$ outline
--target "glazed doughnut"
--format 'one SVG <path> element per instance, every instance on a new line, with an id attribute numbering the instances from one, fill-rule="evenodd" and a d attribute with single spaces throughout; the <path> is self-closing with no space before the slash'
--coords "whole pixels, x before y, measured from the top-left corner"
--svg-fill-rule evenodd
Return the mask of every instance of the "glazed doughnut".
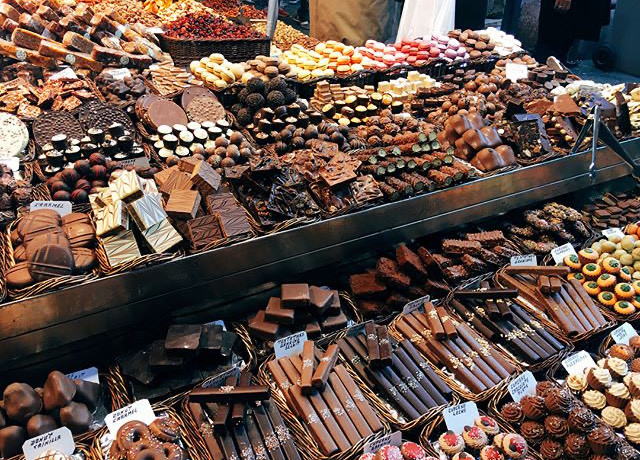
<path id="1" fill-rule="evenodd" d="M 135 460 L 167 460 L 167 458 L 161 449 L 145 449 L 140 452 L 136 455 Z"/>
<path id="2" fill-rule="evenodd" d="M 134 460 L 138 453 L 144 450 L 149 449 L 161 449 L 162 445 L 158 440 L 151 438 L 142 439 L 134 443 L 133 447 L 129 449 L 126 453 L 128 460 Z"/>
<path id="3" fill-rule="evenodd" d="M 166 442 L 161 445 L 161 449 L 168 460 L 184 460 L 185 457 L 183 449 L 178 445 L 170 442 Z"/>
<path id="4" fill-rule="evenodd" d="M 143 439 L 149 439 L 151 435 L 149 428 L 143 423 L 139 421 L 130 421 L 121 426 L 116 435 L 116 442 L 118 443 L 121 450 L 126 452 L 133 447 L 135 443 Z"/>
<path id="5" fill-rule="evenodd" d="M 123 451 L 119 448 L 118 442 L 114 441 L 115 442 L 112 442 L 110 447 L 108 456 L 109 460 L 120 460 L 124 459 Z"/>
<path id="6" fill-rule="evenodd" d="M 160 417 L 162 418 L 157 418 L 149 425 L 149 429 L 152 435 L 159 439 L 161 441 L 175 441 L 179 438 L 180 434 L 180 429 L 178 423 L 168 417 Z"/>

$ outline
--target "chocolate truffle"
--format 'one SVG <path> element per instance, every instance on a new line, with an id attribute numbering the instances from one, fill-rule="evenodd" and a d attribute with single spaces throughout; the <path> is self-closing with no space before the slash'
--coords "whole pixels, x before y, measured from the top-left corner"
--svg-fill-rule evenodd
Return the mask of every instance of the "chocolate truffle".
<path id="1" fill-rule="evenodd" d="M 22 424 L 26 423 L 32 416 L 37 414 L 41 411 L 43 406 L 41 397 L 34 391 L 32 387 L 24 383 L 13 383 L 6 387 L 3 394 L 4 408 L 9 419 L 17 423 Z"/>
<path id="2" fill-rule="evenodd" d="M 72 402 L 67 406 L 62 408 L 59 413 L 61 424 L 69 428 L 74 434 L 80 434 L 88 431 L 89 427 L 93 420 L 91 414 L 86 405 L 80 403 Z"/>
<path id="3" fill-rule="evenodd" d="M 52 371 L 49 375 L 44 385 L 44 393 L 43 397 L 45 410 L 50 410 L 68 405 L 74 398 L 76 391 L 76 384 L 64 374 L 59 371 Z"/>
<path id="4" fill-rule="evenodd" d="M 22 453 L 22 446 L 27 438 L 27 431 L 22 426 L 10 426 L 0 430 L 0 455 L 6 459 L 19 454 Z"/>
<path id="5" fill-rule="evenodd" d="M 58 428 L 57 424 L 54 418 L 48 415 L 38 414 L 31 417 L 27 423 L 27 430 L 29 437 L 35 437 L 41 435 Z"/>
<path id="6" fill-rule="evenodd" d="M 76 386 L 77 390 L 74 399 L 74 401 L 85 404 L 92 412 L 97 406 L 100 398 L 101 388 L 99 384 L 80 379 L 74 379 L 73 382 Z"/>

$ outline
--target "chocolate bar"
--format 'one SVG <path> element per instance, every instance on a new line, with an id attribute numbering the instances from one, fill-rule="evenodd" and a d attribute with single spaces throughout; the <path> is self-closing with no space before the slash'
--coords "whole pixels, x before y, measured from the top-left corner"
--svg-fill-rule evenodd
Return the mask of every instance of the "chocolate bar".
<path id="1" fill-rule="evenodd" d="M 379 359 L 383 366 L 391 365 L 392 361 L 392 347 L 386 326 L 376 326 L 376 331 L 379 343 Z"/>
<path id="2" fill-rule="evenodd" d="M 287 455 L 288 460 L 301 460 L 297 449 L 291 437 L 288 429 L 284 423 L 278 410 L 274 403 L 271 400 L 262 404 L 266 409 L 279 441 Z"/>
<path id="3" fill-rule="evenodd" d="M 542 275 L 553 276 L 551 275 L 563 276 L 567 276 L 570 272 L 570 268 L 566 266 L 514 266 L 510 265 L 504 268 L 506 274 L 519 274 Z"/>
<path id="4" fill-rule="evenodd" d="M 458 336 L 455 327 L 452 322 L 451 318 L 443 307 L 437 307 L 436 310 L 444 329 L 446 335 L 448 340 L 455 340 Z"/>
<path id="5" fill-rule="evenodd" d="M 142 232 L 144 238 L 153 252 L 158 253 L 163 253 L 167 252 L 183 241 L 180 235 L 171 224 L 168 219 L 164 219 L 159 223 L 152 226 Z"/>
<path id="6" fill-rule="evenodd" d="M 235 424 L 240 424 L 244 422 L 245 410 L 246 406 L 244 402 L 235 402 L 231 407 L 231 421 Z M 240 377 L 238 380 L 238 385 L 241 387 L 246 387 L 250 385 L 252 376 L 250 372 L 245 370 L 241 372 Z"/>
<path id="7" fill-rule="evenodd" d="M 261 435 L 264 440 L 264 444 L 269 456 L 273 460 L 286 460 L 285 455 L 279 441 L 273 426 L 265 409 L 266 401 L 264 403 L 253 408 L 248 418 L 249 419 L 255 419 Z M 253 438 L 251 430 L 248 423 L 249 436 Z M 296 454 L 298 450 L 294 448 Z M 289 434 L 287 430 L 286 432 L 287 436 Z"/>
<path id="8" fill-rule="evenodd" d="M 431 302 L 424 302 L 424 311 L 431 331 L 435 338 L 440 341 L 445 340 L 447 336 L 445 332 L 444 328 L 439 315 L 435 308 Z"/>
<path id="9" fill-rule="evenodd" d="M 372 322 L 366 322 L 365 325 L 365 330 L 367 346 L 367 355 L 368 359 L 371 364 L 380 364 L 380 353 L 379 346 L 378 337 L 376 329 L 376 325 Z"/>
<path id="10" fill-rule="evenodd" d="M 249 321 L 249 329 L 251 333 L 255 336 L 264 340 L 274 340 L 280 332 L 280 328 L 279 324 L 272 322 L 266 320 L 265 314 L 266 313 L 262 310 L 257 313 L 253 319 Z"/>
<path id="11" fill-rule="evenodd" d="M 319 363 L 312 376 L 312 386 L 322 391 L 325 386 L 338 358 L 338 353 L 339 349 L 337 345 L 333 344 L 328 347 L 326 352 L 322 356 Z"/>
<path id="12" fill-rule="evenodd" d="M 193 248 L 197 249 L 201 249 L 212 243 L 224 239 L 224 236 L 222 228 L 220 224 L 219 214 L 217 214 L 203 216 L 187 221 L 187 231 Z"/>
<path id="13" fill-rule="evenodd" d="M 165 340 L 165 348 L 169 354 L 181 356 L 187 356 L 195 354 L 199 348 L 202 329 L 201 325 L 181 325 L 171 325 L 168 330 Z"/>
<path id="14" fill-rule="evenodd" d="M 317 313 L 321 314 L 333 303 L 334 295 L 333 291 L 323 289 L 316 286 L 310 286 L 309 289 L 309 299 L 310 305 L 316 309 Z"/>
<path id="15" fill-rule="evenodd" d="M 315 342 L 307 340 L 303 343 L 302 360 L 302 366 L 299 384 L 303 394 L 308 395 L 313 391 L 312 378 L 314 371 L 315 359 L 314 361 L 315 347 Z"/>
<path id="16" fill-rule="evenodd" d="M 464 289 L 466 290 L 458 290 L 454 292 L 454 297 L 461 299 L 466 298 L 491 299 L 512 299 L 518 297 L 518 291 L 515 289 L 488 289 L 470 290 Z"/>
<path id="17" fill-rule="evenodd" d="M 265 386 L 233 387 L 235 386 L 226 386 L 218 388 L 195 388 L 189 394 L 189 401 L 199 403 L 226 403 L 263 401 L 270 397 L 270 389 Z"/>
<path id="18" fill-rule="evenodd" d="M 231 405 L 227 403 L 222 403 L 217 405 L 217 409 L 211 423 L 216 433 L 226 433 L 227 429 L 227 423 L 231 409 Z M 225 381 L 224 387 L 227 388 L 234 387 L 238 382 L 237 376 L 229 376 Z M 195 403 L 195 401 L 191 402 L 190 400 L 190 404 Z"/>

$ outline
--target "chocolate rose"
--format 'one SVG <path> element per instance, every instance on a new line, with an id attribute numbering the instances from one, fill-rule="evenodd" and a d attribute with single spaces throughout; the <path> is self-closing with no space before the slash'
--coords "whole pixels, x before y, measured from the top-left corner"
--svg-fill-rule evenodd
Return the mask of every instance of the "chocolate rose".
<path id="1" fill-rule="evenodd" d="M 592 411 L 585 407 L 578 407 L 573 409 L 569 415 L 568 422 L 570 430 L 574 432 L 587 433 L 591 431 L 595 427 L 596 419 Z"/>
<path id="2" fill-rule="evenodd" d="M 563 446 L 559 443 L 550 439 L 545 439 L 547 440 L 543 441 L 540 447 L 540 453 L 545 460 L 557 460 L 563 456 Z"/>
<path id="3" fill-rule="evenodd" d="M 524 413 L 527 418 L 531 420 L 541 420 L 547 415 L 547 411 L 545 403 L 545 399 L 539 396 L 525 396 L 520 402 Z"/>
<path id="4" fill-rule="evenodd" d="M 553 389 L 548 392 L 545 398 L 545 404 L 547 408 L 552 414 L 565 415 L 569 414 L 574 404 L 575 400 L 572 394 L 567 389 Z"/>
<path id="5" fill-rule="evenodd" d="M 569 434 L 566 439 L 564 443 L 564 449 L 565 455 L 572 459 L 579 460 L 587 459 L 591 453 L 591 449 L 589 445 L 585 436 L 578 434 Z"/>
<path id="6" fill-rule="evenodd" d="M 523 423 L 520 430 L 521 434 L 526 440 L 530 444 L 533 446 L 539 446 L 545 438 L 546 435 L 544 427 L 541 423 L 533 421 L 528 421 Z"/>
<path id="7" fill-rule="evenodd" d="M 563 440 L 569 432 L 568 422 L 563 418 L 559 416 L 555 415 L 551 415 L 546 418 L 544 422 L 544 426 L 545 430 L 549 435 L 551 437 L 559 440 Z"/>
<path id="8" fill-rule="evenodd" d="M 525 416 L 524 412 L 520 403 L 515 402 L 511 402 L 504 405 L 501 411 L 501 414 L 507 422 L 515 424 L 520 424 L 525 420 Z"/>

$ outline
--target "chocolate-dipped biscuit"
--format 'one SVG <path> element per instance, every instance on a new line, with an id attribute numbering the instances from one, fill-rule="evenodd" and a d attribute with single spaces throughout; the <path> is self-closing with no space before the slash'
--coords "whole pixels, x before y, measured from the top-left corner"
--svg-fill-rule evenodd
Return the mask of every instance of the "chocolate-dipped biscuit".
<path id="1" fill-rule="evenodd" d="M 74 379 L 73 382 L 76 386 L 77 390 L 73 400 L 84 404 L 92 411 L 97 407 L 100 398 L 101 388 L 99 384 L 80 379 Z"/>
<path id="2" fill-rule="evenodd" d="M 17 423 L 22 424 L 26 423 L 32 416 L 38 414 L 42 409 L 43 404 L 42 399 L 34 390 L 32 387 L 24 383 L 12 383 L 6 387 L 3 394 L 4 408 L 9 419 Z"/>
<path id="3" fill-rule="evenodd" d="M 52 371 L 49 375 L 44 385 L 44 395 L 43 393 L 44 406 L 46 410 L 50 410 L 68 405 L 73 399 L 76 393 L 76 386 L 71 379 L 59 371 Z"/>
<path id="4" fill-rule="evenodd" d="M 19 454 L 22 452 L 22 446 L 27 438 L 27 431 L 22 426 L 10 426 L 0 430 L 0 455 L 6 459 Z"/>
<path id="5" fill-rule="evenodd" d="M 58 428 L 58 426 L 54 418 L 48 415 L 38 414 L 30 418 L 26 426 L 29 437 L 35 437 L 41 435 Z"/>
<path id="6" fill-rule="evenodd" d="M 91 413 L 85 404 L 71 402 L 70 404 L 60 410 L 59 414 L 61 423 L 68 428 L 75 434 L 80 434 L 87 431 L 93 420 Z"/>

